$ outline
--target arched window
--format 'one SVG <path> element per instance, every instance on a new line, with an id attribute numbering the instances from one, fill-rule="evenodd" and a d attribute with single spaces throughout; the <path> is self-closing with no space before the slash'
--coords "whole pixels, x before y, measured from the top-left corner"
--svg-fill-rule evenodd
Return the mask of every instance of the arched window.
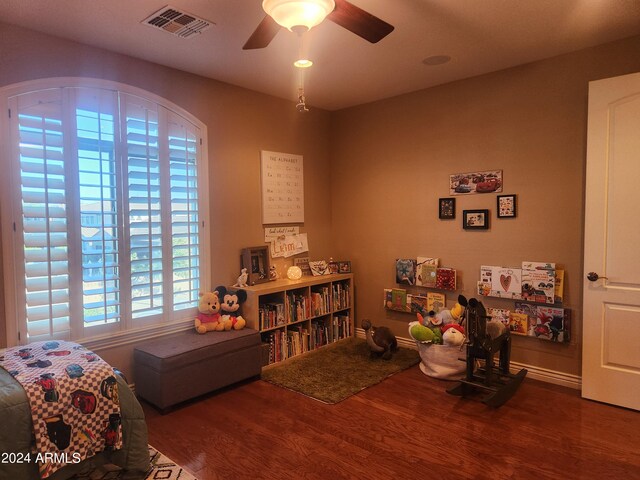
<path id="1" fill-rule="evenodd" d="M 206 152 L 203 143 L 207 128 L 194 117 L 173 104 L 150 93 L 121 84 L 85 79 L 49 79 L 2 88 L 0 94 L 9 114 L 1 124 L 4 147 L 2 153 L 2 219 L 7 311 L 14 317 L 7 317 L 9 339 L 22 343 L 46 339 L 83 339 L 193 319 L 204 277 L 208 253 L 204 223 L 207 198 Z"/>

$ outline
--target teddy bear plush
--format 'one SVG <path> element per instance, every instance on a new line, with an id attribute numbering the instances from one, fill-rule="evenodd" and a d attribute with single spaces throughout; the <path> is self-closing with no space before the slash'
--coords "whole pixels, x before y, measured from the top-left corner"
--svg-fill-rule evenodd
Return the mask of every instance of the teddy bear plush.
<path id="1" fill-rule="evenodd" d="M 221 331 L 225 329 L 225 324 L 220 313 L 221 309 L 221 305 L 218 291 L 202 293 L 200 293 L 200 298 L 198 308 L 199 313 L 195 319 L 195 326 L 196 330 L 200 335 L 210 331 Z"/>
<path id="2" fill-rule="evenodd" d="M 215 289 L 219 294 L 220 298 L 222 321 L 224 325 L 224 329 L 228 330 L 232 329 L 239 330 L 245 327 L 246 323 L 245 319 L 241 316 L 239 311 L 241 304 L 247 299 L 247 295 L 246 291 L 241 289 L 234 291 L 228 290 L 223 286 L 219 286 Z"/>

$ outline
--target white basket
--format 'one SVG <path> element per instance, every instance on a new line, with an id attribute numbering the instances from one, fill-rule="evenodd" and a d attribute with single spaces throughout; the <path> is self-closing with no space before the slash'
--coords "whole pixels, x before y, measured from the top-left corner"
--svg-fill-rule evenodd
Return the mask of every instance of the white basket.
<path id="1" fill-rule="evenodd" d="M 440 379 L 449 380 L 459 380 L 465 371 L 466 365 L 465 350 L 459 346 L 443 345 L 437 345 L 430 342 L 422 342 L 415 339 L 421 359 L 420 368 L 423 373 L 429 376 Z M 414 322 L 409 325 L 409 333 L 411 337 L 410 329 Z"/>

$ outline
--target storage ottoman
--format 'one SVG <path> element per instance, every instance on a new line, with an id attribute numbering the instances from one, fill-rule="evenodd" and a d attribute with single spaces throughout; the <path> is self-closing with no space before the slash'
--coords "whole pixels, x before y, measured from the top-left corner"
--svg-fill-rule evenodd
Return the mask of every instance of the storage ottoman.
<path id="1" fill-rule="evenodd" d="M 236 330 L 198 334 L 193 330 L 169 336 L 137 346 L 134 350 L 135 390 L 138 395 L 163 411 L 174 405 L 245 379 L 259 375 L 261 371 L 261 347 L 260 334 L 255 330 L 246 328 L 241 330 Z"/>

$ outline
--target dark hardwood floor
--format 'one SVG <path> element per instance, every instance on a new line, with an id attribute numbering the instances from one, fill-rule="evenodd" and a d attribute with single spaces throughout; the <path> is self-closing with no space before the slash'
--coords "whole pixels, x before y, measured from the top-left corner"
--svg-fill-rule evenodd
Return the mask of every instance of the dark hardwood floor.
<path id="1" fill-rule="evenodd" d="M 581 399 L 578 391 L 526 378 L 516 395 L 499 409 L 491 409 L 478 401 L 451 396 L 444 391 L 451 383 L 425 377 L 416 365 L 336 405 L 327 405 L 259 380 L 249 381 L 187 404 L 162 417 L 153 407 L 143 403 L 149 428 L 149 442 L 201 480 L 222 479 L 422 479 L 434 478 L 515 479 L 640 479 L 640 413 Z"/>

